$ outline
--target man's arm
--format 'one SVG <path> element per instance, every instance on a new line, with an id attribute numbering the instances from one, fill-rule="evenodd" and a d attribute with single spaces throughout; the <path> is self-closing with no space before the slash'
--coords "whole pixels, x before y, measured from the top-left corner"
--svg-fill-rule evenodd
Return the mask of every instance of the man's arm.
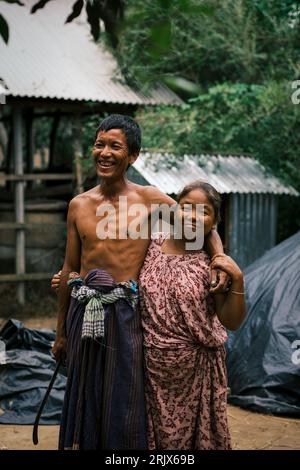
<path id="1" fill-rule="evenodd" d="M 214 295 L 217 316 L 223 325 L 230 330 L 234 331 L 239 328 L 245 316 L 246 312 L 244 293 L 244 284 L 243 275 L 239 267 L 231 257 L 224 255 L 217 255 L 212 262 L 212 267 L 221 269 L 231 277 L 232 281 L 230 290 L 226 294 L 218 293 Z"/>
<path id="2" fill-rule="evenodd" d="M 75 198 L 70 202 L 67 220 L 67 241 L 65 258 L 61 273 L 58 294 L 58 312 L 56 338 L 52 351 L 57 360 L 61 359 L 64 360 L 66 355 L 66 335 L 65 326 L 70 300 L 70 294 L 71 290 L 67 284 L 69 273 L 73 271 L 80 272 L 81 241 L 76 225 L 76 214 L 78 210 L 78 198 Z"/>
<path id="3" fill-rule="evenodd" d="M 161 220 L 171 224 L 173 224 L 174 220 L 173 215 L 175 213 L 167 208 L 171 207 L 175 207 L 177 203 L 174 199 L 164 193 L 155 187 L 151 186 L 144 187 L 144 195 L 146 203 L 149 208 L 149 215 L 147 223 L 149 224 L 149 235 L 151 235 L 153 228 L 158 220 Z M 165 208 L 168 210 L 161 210 Z M 151 222 L 151 224 L 148 223 Z"/>
<path id="4" fill-rule="evenodd" d="M 211 272 L 211 286 L 210 293 L 221 293 L 225 291 L 229 286 L 231 281 L 230 277 L 226 272 L 221 269 L 217 269 L 212 267 Z M 205 249 L 212 259 L 216 255 L 220 254 L 224 254 L 223 244 L 219 235 L 216 229 L 212 229 L 210 233 L 205 240 Z"/>
<path id="5" fill-rule="evenodd" d="M 145 196 L 147 200 L 150 204 L 157 204 L 161 205 L 162 204 L 166 204 L 170 206 L 176 205 L 177 204 L 176 200 L 175 200 L 155 187 L 151 186 L 146 186 L 145 189 Z"/>

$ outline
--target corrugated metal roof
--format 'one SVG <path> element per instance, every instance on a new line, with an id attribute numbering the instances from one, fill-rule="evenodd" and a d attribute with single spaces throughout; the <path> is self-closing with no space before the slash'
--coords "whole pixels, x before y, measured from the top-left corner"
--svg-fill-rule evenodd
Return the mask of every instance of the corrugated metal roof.
<path id="1" fill-rule="evenodd" d="M 5 104 L 6 100 L 6 96 L 8 92 L 6 88 L 1 84 L 1 79 L 0 82 L 0 105 Z"/>
<path id="2" fill-rule="evenodd" d="M 142 153 L 133 166 L 150 185 L 154 185 L 164 192 L 169 194 L 176 193 L 184 186 L 194 180 L 198 179 L 202 179 L 206 180 L 214 186 L 221 194 L 232 193 L 254 193 L 285 194 L 298 196 L 299 194 L 295 189 L 280 182 L 277 178 L 266 172 L 265 168 L 257 161 L 249 157 L 241 156 L 201 155 L 196 156 L 186 155 L 181 159 L 173 155 L 167 154 Z"/>
<path id="3" fill-rule="evenodd" d="M 81 16 L 70 24 L 63 24 L 72 9 L 75 0 L 65 0 L 57 2 L 49 2 L 45 7 L 34 14 L 30 14 L 30 8 L 36 0 L 23 0 L 24 7 L 0 1 L 0 11 L 10 26 L 10 36 L 8 46 L 0 37 L 0 76 L 8 87 L 10 96 L 19 97 L 52 98 L 68 100 L 79 100 L 131 104 L 178 104 L 182 103 L 179 97 L 166 87 L 161 84 L 151 91 L 151 96 L 147 96 L 133 89 L 117 80 L 117 64 L 113 56 L 101 44 L 97 44 L 92 40 L 88 24 L 85 18 L 86 14 L 84 10 Z"/>
<path id="4" fill-rule="evenodd" d="M 0 93 L 6 95 L 8 94 L 8 91 L 5 87 L 1 82 L 1 79 L 0 81 Z"/>

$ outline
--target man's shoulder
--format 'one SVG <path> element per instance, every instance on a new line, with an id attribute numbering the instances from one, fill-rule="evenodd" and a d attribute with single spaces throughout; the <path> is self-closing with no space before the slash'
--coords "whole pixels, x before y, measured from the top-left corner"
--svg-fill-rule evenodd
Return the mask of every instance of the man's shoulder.
<path id="1" fill-rule="evenodd" d="M 154 186 L 148 185 L 147 186 L 135 185 L 136 186 L 136 190 L 145 200 L 146 201 L 150 203 L 165 203 L 170 204 L 173 202 L 172 198 L 167 195 L 158 188 Z"/>
<path id="2" fill-rule="evenodd" d="M 145 191 L 144 195 L 148 202 L 152 204 L 158 204 L 160 205 L 165 204 L 169 206 L 176 204 L 176 201 L 170 196 L 166 194 L 158 188 L 153 186 L 145 186 Z"/>
<path id="3" fill-rule="evenodd" d="M 128 181 L 128 186 L 130 191 L 134 191 L 139 193 L 142 194 L 145 192 L 146 188 L 152 187 L 150 186 L 146 186 L 135 183 L 131 181 Z"/>
<path id="4" fill-rule="evenodd" d="M 97 187 L 96 187 L 77 195 L 71 199 L 69 203 L 69 209 L 79 207 L 91 200 L 96 194 L 96 191 Z"/>
<path id="5" fill-rule="evenodd" d="M 151 196 L 156 195 L 160 193 L 163 194 L 156 187 L 147 185 L 148 186 L 138 184 L 131 182 L 130 181 L 129 188 L 129 192 L 133 194 L 133 193 L 146 201 L 146 200 L 151 199 Z"/>

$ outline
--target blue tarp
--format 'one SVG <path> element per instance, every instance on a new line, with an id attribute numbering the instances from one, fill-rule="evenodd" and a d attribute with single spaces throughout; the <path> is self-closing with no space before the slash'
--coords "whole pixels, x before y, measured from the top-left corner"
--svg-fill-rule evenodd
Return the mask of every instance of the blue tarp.
<path id="1" fill-rule="evenodd" d="M 227 345 L 227 362 L 229 385 L 231 389 L 231 395 L 228 400 L 233 404 L 260 412 L 300 417 L 300 348 L 300 322 L 300 232 L 294 235 L 269 251 L 245 270 L 245 279 L 247 310 L 247 317 L 243 324 L 237 332 L 230 333 Z"/>
<path id="2" fill-rule="evenodd" d="M 42 400 L 55 368 L 56 363 L 51 354 L 51 350 L 55 337 L 55 333 L 49 330 L 37 330 L 25 328 L 22 323 L 16 320 L 9 320 L 0 331 L 0 424 L 33 424 L 40 404 Z M 40 420 L 40 424 L 59 424 L 66 382 L 65 370 L 62 368 L 56 379 Z"/>

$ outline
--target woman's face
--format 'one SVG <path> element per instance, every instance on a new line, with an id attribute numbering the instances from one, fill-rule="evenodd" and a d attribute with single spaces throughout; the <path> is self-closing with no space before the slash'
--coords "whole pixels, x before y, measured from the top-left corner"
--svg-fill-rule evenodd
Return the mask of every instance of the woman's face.
<path id="1" fill-rule="evenodd" d="M 180 199 L 175 218 L 175 227 L 177 222 L 183 228 L 183 239 L 186 232 L 195 233 L 195 238 L 198 231 L 200 230 L 204 230 L 204 237 L 208 234 L 215 225 L 215 211 L 205 192 L 201 189 L 194 189 Z"/>

